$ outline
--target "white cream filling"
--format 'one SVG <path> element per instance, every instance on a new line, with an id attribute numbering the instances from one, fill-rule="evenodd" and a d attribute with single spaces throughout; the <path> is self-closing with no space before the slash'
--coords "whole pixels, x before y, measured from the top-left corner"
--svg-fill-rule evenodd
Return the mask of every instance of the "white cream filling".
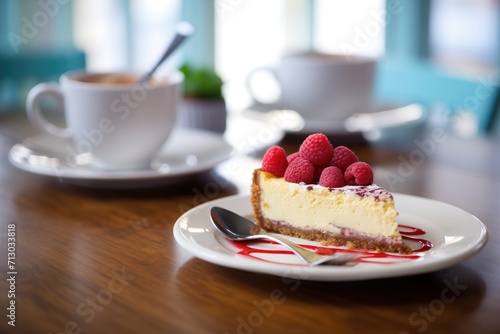
<path id="1" fill-rule="evenodd" d="M 342 227 L 377 236 L 381 235 L 386 237 L 399 238 L 396 220 L 397 212 L 394 208 L 392 199 L 386 197 L 376 200 L 369 196 L 362 197 L 349 190 L 343 192 L 331 191 L 327 188 L 319 186 L 312 186 L 312 190 L 307 189 L 308 185 L 288 183 L 281 178 L 268 178 L 262 172 L 260 178 L 261 195 L 261 208 L 264 216 L 268 219 L 287 222 L 295 227 L 307 229 L 312 228 L 339 234 Z"/>

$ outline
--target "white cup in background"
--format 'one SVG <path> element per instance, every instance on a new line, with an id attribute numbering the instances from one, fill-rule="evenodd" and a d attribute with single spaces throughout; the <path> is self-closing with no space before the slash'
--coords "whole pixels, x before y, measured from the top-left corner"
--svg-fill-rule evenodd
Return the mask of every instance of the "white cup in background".
<path id="1" fill-rule="evenodd" d="M 126 169 L 147 167 L 157 152 L 168 139 L 174 127 L 182 87 L 183 75 L 177 72 L 167 76 L 156 75 L 144 86 L 137 84 L 141 75 L 129 73 L 103 73 L 69 72 L 61 76 L 60 83 L 40 83 L 29 92 L 27 100 L 27 113 L 32 124 L 43 131 L 62 140 L 69 138 L 73 141 L 73 145 L 67 149 L 66 159 L 75 159 L 78 154 L 91 153 L 93 167 L 105 169 Z M 45 118 L 40 109 L 40 100 L 49 94 L 63 105 L 66 127 L 58 127 Z"/>
<path id="2" fill-rule="evenodd" d="M 284 55 L 277 66 L 257 68 L 248 75 L 247 82 L 247 88 L 253 100 L 262 105 L 266 105 L 271 109 L 289 109 L 297 111 L 306 119 L 315 120 L 343 120 L 355 113 L 362 112 L 372 104 L 376 62 L 374 58 L 354 57 L 348 59 L 342 55 L 333 55 L 313 52 Z M 281 95 L 278 100 L 272 103 L 266 103 L 259 100 L 258 87 L 252 84 L 253 76 L 262 71 L 268 71 L 274 76 L 281 90 Z"/>

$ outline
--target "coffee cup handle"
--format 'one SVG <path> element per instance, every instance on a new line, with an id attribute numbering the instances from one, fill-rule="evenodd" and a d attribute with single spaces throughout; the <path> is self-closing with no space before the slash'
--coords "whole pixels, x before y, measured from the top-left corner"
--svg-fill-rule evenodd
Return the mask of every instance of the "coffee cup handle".
<path id="1" fill-rule="evenodd" d="M 271 67 L 263 66 L 264 67 L 259 67 L 254 69 L 250 71 L 246 78 L 245 84 L 248 92 L 253 101 L 266 106 L 272 106 L 280 102 L 280 96 L 276 101 L 272 102 L 265 102 L 259 99 L 252 88 L 251 81 L 252 83 L 252 78 L 258 73 L 267 72 L 271 74 L 273 78 L 278 84 L 279 86 L 279 81 L 277 77 L 275 69 Z"/>
<path id="2" fill-rule="evenodd" d="M 49 134 L 59 138 L 69 138 L 71 134 L 69 128 L 60 127 L 47 120 L 47 118 L 43 115 L 39 105 L 41 100 L 45 96 L 51 96 L 55 98 L 59 106 L 63 105 L 64 98 L 59 83 L 40 83 L 31 89 L 27 97 L 26 107 L 28 118 L 35 127 Z"/>

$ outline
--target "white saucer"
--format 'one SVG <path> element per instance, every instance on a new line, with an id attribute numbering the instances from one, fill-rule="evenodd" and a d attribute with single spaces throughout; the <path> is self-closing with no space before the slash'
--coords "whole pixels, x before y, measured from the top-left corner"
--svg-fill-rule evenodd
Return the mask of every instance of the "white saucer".
<path id="1" fill-rule="evenodd" d="M 305 265 L 294 255 L 280 246 L 256 241 L 250 244 L 234 243 L 223 237 L 214 227 L 210 220 L 209 210 L 214 206 L 223 207 L 250 218 L 252 214 L 249 195 L 238 195 L 227 197 L 203 204 L 188 211 L 178 219 L 173 229 L 174 237 L 180 246 L 202 260 L 218 265 L 241 270 L 303 280 L 328 281 L 352 281 L 413 275 L 436 271 L 459 263 L 479 252 L 486 244 L 488 237 L 487 229 L 477 218 L 462 209 L 434 200 L 400 194 L 394 194 L 397 209 L 399 213 L 398 220 L 400 231 L 410 238 L 418 238 L 432 242 L 430 249 L 416 251 L 409 256 L 352 250 L 348 250 L 342 247 L 329 247 L 336 251 L 347 252 L 360 252 L 361 258 L 346 266 L 325 266 L 309 267 Z M 295 238 L 289 238 L 303 245 L 318 246 L 317 243 Z M 412 235 L 412 230 L 401 228 L 401 224 L 415 228 Z M 415 248 L 414 242 L 406 241 Z"/>
<path id="2" fill-rule="evenodd" d="M 40 134 L 26 139 L 21 143 L 14 145 L 9 153 L 9 160 L 14 166 L 31 173 L 53 177 L 70 183 L 93 187 L 114 188 L 163 184 L 177 181 L 182 177 L 210 170 L 219 163 L 229 158 L 233 151 L 233 147 L 227 143 L 221 135 L 212 132 L 189 129 L 176 128 L 168 141 L 153 160 L 149 167 L 140 169 L 106 170 L 94 168 L 90 160 L 77 164 L 71 163 L 67 157 L 69 149 L 74 146 L 69 140 L 63 141 L 44 134 Z"/>
<path id="3" fill-rule="evenodd" d="M 276 144 L 284 138 L 285 132 L 282 128 L 278 127 L 271 121 L 264 119 L 256 119 L 240 114 L 229 114 L 227 118 L 227 127 L 224 136 L 225 140 L 234 147 L 236 153 L 243 155 L 250 154 L 257 154 L 261 153 L 271 146 Z"/>
<path id="4" fill-rule="evenodd" d="M 305 135 L 320 132 L 332 136 L 358 136 L 366 132 L 375 130 L 379 131 L 384 130 L 388 130 L 413 126 L 420 124 L 425 120 L 425 113 L 421 110 L 414 110 L 422 107 L 415 104 L 406 103 L 384 102 L 375 102 L 364 110 L 360 110 L 347 119 L 331 119 L 327 118 L 321 119 L 314 119 L 303 116 L 304 125 L 301 129 L 289 132 L 290 134 Z M 251 108 L 263 112 L 279 109 L 279 106 L 265 106 L 258 104 Z"/>

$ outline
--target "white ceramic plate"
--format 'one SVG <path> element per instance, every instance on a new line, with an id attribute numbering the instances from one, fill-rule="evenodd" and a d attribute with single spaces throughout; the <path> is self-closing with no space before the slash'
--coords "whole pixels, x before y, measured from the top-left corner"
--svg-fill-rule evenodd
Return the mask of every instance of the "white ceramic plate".
<path id="1" fill-rule="evenodd" d="M 400 194 L 394 194 L 397 208 L 399 212 L 398 224 L 413 227 L 415 231 L 424 230 L 425 234 L 412 236 L 431 242 L 433 247 L 424 251 L 417 251 L 409 256 L 401 256 L 397 254 L 384 254 L 360 251 L 362 257 L 357 261 L 344 266 L 325 266 L 309 267 L 302 264 L 298 258 L 280 246 L 257 241 L 253 243 L 238 243 L 232 242 L 223 237 L 214 228 L 209 217 L 209 209 L 214 206 L 220 206 L 250 218 L 252 212 L 249 195 L 238 195 L 220 199 L 195 207 L 180 217 L 174 226 L 173 233 L 178 244 L 198 258 L 214 264 L 247 271 L 303 280 L 330 281 L 352 281 L 412 275 L 435 271 L 454 265 L 470 257 L 480 251 L 487 242 L 488 235 L 486 227 L 478 219 L 462 209 L 434 200 Z M 317 246 L 314 242 L 291 238 L 302 245 Z M 341 247 L 331 247 L 338 251 L 349 251 Z M 400 229 L 403 233 L 412 234 L 410 229 Z M 418 244 L 407 241 L 414 247 Z"/>
<path id="2" fill-rule="evenodd" d="M 68 159 L 70 152 L 75 152 L 73 145 L 69 140 L 63 141 L 44 134 L 37 135 L 26 139 L 21 143 L 16 144 L 9 152 L 9 159 L 13 165 L 28 172 L 58 178 L 67 182 L 94 187 L 108 187 L 113 188 L 160 184 L 177 180 L 182 177 L 209 170 L 231 156 L 233 149 L 220 134 L 199 130 L 176 128 L 172 134 L 170 139 L 160 151 L 149 167 L 140 169 L 106 170 L 93 168 L 91 158 L 87 161 L 82 157 L 82 163 L 75 163 L 75 159 Z"/>

